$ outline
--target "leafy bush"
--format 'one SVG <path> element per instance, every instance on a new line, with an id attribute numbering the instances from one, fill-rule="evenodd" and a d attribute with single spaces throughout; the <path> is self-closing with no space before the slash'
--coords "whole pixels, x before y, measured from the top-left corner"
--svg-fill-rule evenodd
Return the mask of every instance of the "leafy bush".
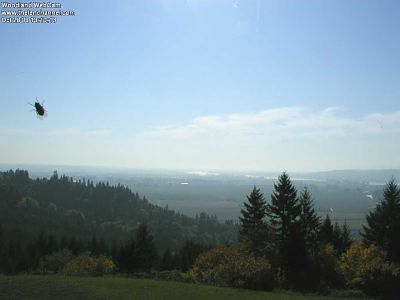
<path id="1" fill-rule="evenodd" d="M 400 266 L 395 265 L 386 263 L 380 264 L 373 263 L 368 266 L 364 274 L 361 286 L 363 290 L 367 295 L 375 297 L 380 297 L 385 299 L 389 299 L 398 300 L 400 297 Z"/>
<path id="2" fill-rule="evenodd" d="M 86 252 L 68 262 L 63 271 L 65 273 L 71 275 L 103 275 L 111 273 L 115 271 L 116 267 L 112 259 L 102 255 L 96 256 L 92 256 L 87 252 Z"/>
<path id="3" fill-rule="evenodd" d="M 354 298 L 365 299 L 369 299 L 364 292 L 360 290 L 348 289 L 341 289 L 339 290 L 330 290 L 330 291 L 327 295 L 338 298 Z"/>
<path id="4" fill-rule="evenodd" d="M 377 266 L 385 264 L 384 253 L 380 251 L 377 247 L 373 245 L 367 246 L 361 241 L 355 241 L 346 252 L 342 254 L 341 259 L 340 268 L 344 277 L 346 281 L 347 286 L 351 288 L 359 288 L 365 278 L 366 273 L 369 268 L 374 265 Z"/>
<path id="5" fill-rule="evenodd" d="M 39 269 L 41 272 L 48 273 L 48 272 L 55 273 L 62 271 L 65 267 L 74 257 L 71 251 L 66 249 L 65 249 L 58 251 L 46 256 L 40 261 L 39 265 Z"/>
<path id="6" fill-rule="evenodd" d="M 380 297 L 386 299 L 399 299 L 400 295 L 400 267 L 394 264 L 388 263 L 385 259 L 385 253 L 381 251 L 374 245 L 366 246 L 361 240 L 353 243 L 351 247 L 342 255 L 341 264 L 341 269 L 345 278 L 348 287 L 361 289 L 367 295 L 375 297 Z"/>
<path id="7" fill-rule="evenodd" d="M 164 271 L 158 272 L 158 276 L 157 277 L 158 279 L 174 281 L 184 281 L 183 273 L 178 270 L 167 270 L 169 271 Z"/>
<path id="8" fill-rule="evenodd" d="M 236 249 L 227 247 L 218 247 L 200 255 L 196 260 L 193 266 L 185 275 L 188 280 L 196 282 L 241 288 L 245 288 L 271 290 L 274 285 L 273 275 L 270 263 L 265 259 L 261 258 L 257 258 L 249 254 L 241 252 Z"/>

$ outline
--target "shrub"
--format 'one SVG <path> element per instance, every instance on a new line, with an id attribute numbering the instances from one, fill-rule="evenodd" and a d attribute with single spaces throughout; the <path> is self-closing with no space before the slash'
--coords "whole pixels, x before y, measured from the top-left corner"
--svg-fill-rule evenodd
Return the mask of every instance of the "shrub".
<path id="1" fill-rule="evenodd" d="M 63 271 L 65 273 L 71 275 L 103 275 L 111 273 L 115 271 L 116 267 L 112 259 L 102 255 L 96 256 L 92 256 L 86 252 L 68 262 Z"/>
<path id="2" fill-rule="evenodd" d="M 262 258 L 257 258 L 249 254 L 244 253 L 232 248 L 226 247 L 218 247 L 200 255 L 196 260 L 193 266 L 186 274 L 186 278 L 191 281 L 203 283 L 241 288 L 262 289 L 268 290 L 272 289 L 274 283 L 271 266 L 267 260 Z"/>
<path id="3" fill-rule="evenodd" d="M 370 296 L 396 300 L 400 299 L 400 267 L 396 265 L 387 263 L 379 264 L 373 263 L 368 266 L 364 274 L 363 279 L 361 283 L 361 287 L 366 294 Z"/>
<path id="4" fill-rule="evenodd" d="M 367 299 L 367 298 L 366 294 L 362 291 L 361 290 L 347 289 L 341 289 L 339 290 L 331 290 L 329 294 L 328 295 L 332 297 L 341 298 L 352 298 Z"/>
<path id="5" fill-rule="evenodd" d="M 358 288 L 361 284 L 365 277 L 367 270 L 373 265 L 377 266 L 385 263 L 384 257 L 385 257 L 384 253 L 380 251 L 377 247 L 373 245 L 367 246 L 361 241 L 355 241 L 346 252 L 342 254 L 341 259 L 340 268 L 343 275 L 346 281 L 346 285 L 351 288 Z"/>
<path id="6" fill-rule="evenodd" d="M 71 251 L 66 249 L 65 249 L 58 251 L 46 256 L 40 261 L 39 266 L 39 270 L 42 272 L 47 273 L 49 272 L 54 273 L 62 271 L 65 267 L 74 257 Z"/>
<path id="7" fill-rule="evenodd" d="M 394 264 L 388 263 L 385 259 L 386 254 L 373 245 L 367 246 L 362 241 L 357 241 L 352 244 L 348 251 L 342 255 L 341 264 L 341 269 L 345 278 L 348 287 L 361 289 L 367 295 L 375 297 L 380 297 L 386 299 L 399 299 L 400 295 L 400 267 Z"/>
<path id="8" fill-rule="evenodd" d="M 165 271 L 162 271 L 158 273 L 157 277 L 158 279 L 174 281 L 184 281 L 184 278 L 182 273 L 178 270 L 169 270 Z"/>

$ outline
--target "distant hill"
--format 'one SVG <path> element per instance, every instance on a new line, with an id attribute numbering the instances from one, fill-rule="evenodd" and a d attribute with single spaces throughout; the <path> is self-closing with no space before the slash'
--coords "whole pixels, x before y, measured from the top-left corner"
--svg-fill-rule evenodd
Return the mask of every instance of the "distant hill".
<path id="1" fill-rule="evenodd" d="M 305 173 L 309 178 L 314 179 L 336 180 L 341 181 L 346 181 L 363 182 L 379 184 L 384 184 L 390 180 L 393 177 L 400 181 L 400 169 L 379 169 L 377 170 L 334 170 L 330 171 L 320 172 Z"/>
<path id="2" fill-rule="evenodd" d="M 248 171 L 244 172 L 216 171 L 211 172 L 202 170 L 192 170 L 190 171 L 178 170 L 125 169 L 108 167 L 84 166 L 48 165 L 12 164 L 0 164 L 0 170 L 6 171 L 12 169 L 29 169 L 30 174 L 33 178 L 40 177 L 50 177 L 56 169 L 61 173 L 66 174 L 75 178 L 91 178 L 95 177 L 102 179 L 109 177 L 114 179 L 118 177 L 122 178 L 129 177 L 156 178 L 175 178 L 173 179 L 201 178 L 215 181 L 237 179 L 241 177 L 248 179 L 275 179 L 279 176 L 281 172 L 259 171 L 252 172 Z M 357 169 L 337 170 L 332 170 L 313 172 L 289 172 L 292 179 L 305 180 L 314 180 L 319 181 L 324 180 L 347 181 L 353 181 L 359 183 L 375 183 L 384 184 L 393 177 L 400 182 L 400 169 L 371 169 L 361 170 Z"/>
<path id="3" fill-rule="evenodd" d="M 195 170 L 138 170 L 96 167 L 73 166 L 35 165 L 0 165 L 0 170 L 6 170 L 17 167 L 22 168 L 29 168 L 31 178 L 51 178 L 55 169 L 77 180 L 88 180 L 93 183 L 108 182 L 112 185 L 122 184 L 146 197 L 150 203 L 162 207 L 168 207 L 192 217 L 204 212 L 224 220 L 237 219 L 247 195 L 255 185 L 260 188 L 268 201 L 274 184 L 280 172 L 238 172 Z M 322 216 L 333 209 L 335 214 L 331 217 L 351 221 L 355 230 L 360 229 L 366 213 L 375 206 L 382 196 L 383 186 L 390 178 L 394 177 L 400 181 L 400 169 L 383 169 L 381 170 L 337 170 L 318 172 L 288 172 L 299 191 L 306 185 L 310 190 L 314 197 L 316 208 Z"/>
<path id="4" fill-rule="evenodd" d="M 167 208 L 163 208 L 148 202 L 146 198 L 120 184 L 112 185 L 102 182 L 95 183 L 85 179 L 76 179 L 64 175 L 60 176 L 55 171 L 50 178 L 41 178 L 31 179 L 27 171 L 23 170 L 0 172 L 0 225 L 4 228 L 26 234 L 36 234 L 41 231 L 59 236 L 75 236 L 83 239 L 102 238 L 109 242 L 115 242 L 124 241 L 131 238 L 139 223 L 146 223 L 151 230 L 156 242 L 161 249 L 178 249 L 186 239 L 192 239 L 206 244 L 235 243 L 237 236 L 237 227 L 231 222 L 220 223 L 216 217 L 209 216 L 204 213 L 195 218 L 188 217 Z"/>

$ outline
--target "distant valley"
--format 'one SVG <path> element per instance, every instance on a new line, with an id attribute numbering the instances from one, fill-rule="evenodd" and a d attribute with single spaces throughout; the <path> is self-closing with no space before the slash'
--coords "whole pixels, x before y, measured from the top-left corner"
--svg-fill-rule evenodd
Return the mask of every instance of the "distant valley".
<path id="1" fill-rule="evenodd" d="M 86 167 L 2 165 L 0 167 L 3 171 L 12 168 L 25 168 L 29 170 L 32 177 L 49 177 L 56 168 L 59 173 L 78 178 L 84 178 L 97 182 L 101 181 L 108 182 L 113 185 L 122 184 L 143 195 L 152 203 L 160 206 L 169 208 L 191 216 L 205 212 L 211 215 L 216 215 L 220 220 L 237 219 L 244 201 L 254 185 L 261 189 L 266 199 L 269 200 L 275 179 L 279 173 L 267 172 L 248 173 L 208 172 L 204 171 L 124 170 Z M 375 207 L 376 203 L 381 199 L 383 186 L 391 177 L 400 178 L 400 169 L 392 170 L 348 170 L 306 173 L 289 173 L 298 190 L 308 187 L 314 198 L 316 209 L 321 216 L 328 214 L 334 219 L 340 222 L 346 221 L 352 229 L 353 233 L 357 234 L 363 223 L 367 212 Z"/>

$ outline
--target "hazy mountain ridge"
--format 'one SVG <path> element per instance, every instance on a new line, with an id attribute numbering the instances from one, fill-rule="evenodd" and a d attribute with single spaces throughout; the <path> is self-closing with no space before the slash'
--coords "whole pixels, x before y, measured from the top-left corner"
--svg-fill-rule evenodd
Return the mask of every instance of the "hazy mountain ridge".
<path id="1" fill-rule="evenodd" d="M 81 177 L 98 175 L 99 177 L 110 176 L 114 177 L 119 175 L 137 177 L 146 177 L 151 178 L 155 177 L 162 178 L 203 178 L 219 180 L 222 179 L 232 179 L 244 177 L 250 179 L 276 179 L 282 171 L 273 172 L 269 171 L 262 172 L 258 171 L 239 171 L 179 170 L 149 169 L 129 169 L 94 166 L 78 166 L 56 165 L 11 164 L 0 164 L 0 171 L 6 171 L 10 169 L 26 169 L 30 171 L 30 175 L 34 177 L 50 177 L 55 169 L 60 173 L 77 177 Z M 293 180 L 313 180 L 317 181 L 326 180 L 350 181 L 361 182 L 379 182 L 383 184 L 387 182 L 392 177 L 400 179 L 400 169 L 394 168 L 392 169 L 355 169 L 302 172 L 289 172 Z"/>

